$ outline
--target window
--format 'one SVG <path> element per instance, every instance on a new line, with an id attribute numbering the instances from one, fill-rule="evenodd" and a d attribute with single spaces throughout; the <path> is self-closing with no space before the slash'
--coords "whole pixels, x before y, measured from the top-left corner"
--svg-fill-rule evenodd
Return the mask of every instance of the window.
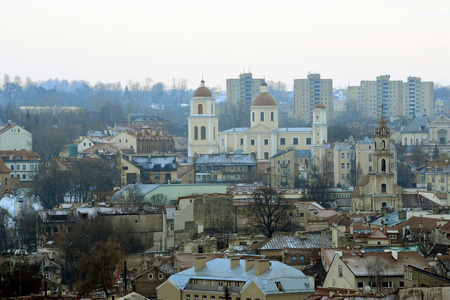
<path id="1" fill-rule="evenodd" d="M 271 112 L 271 120 L 273 123 L 274 119 L 274 112 Z"/>
<path id="2" fill-rule="evenodd" d="M 207 127 L 203 126 L 201 128 L 201 140 L 206 140 L 206 128 Z"/>
<path id="3" fill-rule="evenodd" d="M 48 273 L 44 273 L 44 277 L 46 278 L 50 278 L 50 274 Z"/>
<path id="4" fill-rule="evenodd" d="M 280 138 L 280 145 L 285 145 L 285 138 Z"/>
<path id="5" fill-rule="evenodd" d="M 196 125 L 194 128 L 194 139 L 197 140 L 198 140 L 198 128 Z"/>
<path id="6" fill-rule="evenodd" d="M 344 159 L 345 157 L 345 153 L 341 153 L 341 159 Z"/>
<path id="7" fill-rule="evenodd" d="M 186 300 L 191 300 L 191 299 L 190 295 L 186 295 Z"/>
<path id="8" fill-rule="evenodd" d="M 162 280 L 163 278 L 163 274 L 161 273 L 158 274 L 158 279 Z"/>
<path id="9" fill-rule="evenodd" d="M 242 137 L 240 140 L 240 145 L 242 146 L 244 144 L 244 140 Z"/>
<path id="10" fill-rule="evenodd" d="M 26 175 L 24 173 L 22 176 L 22 179 L 26 179 Z"/>
<path id="11" fill-rule="evenodd" d="M 202 300 L 207 300 L 207 296 L 205 295 L 203 295 L 202 298 Z"/>
<path id="12" fill-rule="evenodd" d="M 260 121 L 264 121 L 264 112 L 261 112 L 260 115 Z"/>
<path id="13" fill-rule="evenodd" d="M 199 300 L 199 296 L 198 295 L 194 295 L 194 300 Z"/>
<path id="14" fill-rule="evenodd" d="M 293 138 L 293 145 L 298 145 L 298 138 Z"/>
<path id="15" fill-rule="evenodd" d="M 338 268 L 338 275 L 339 277 L 343 277 L 343 270 L 342 265 L 339 265 Z"/>
<path id="16" fill-rule="evenodd" d="M 254 123 L 255 119 L 255 114 L 253 111 L 252 116 L 252 120 Z"/>
<path id="17" fill-rule="evenodd" d="M 383 282 L 383 288 L 392 288 L 393 286 L 393 282 L 391 281 L 386 281 L 388 282 Z"/>
<path id="18" fill-rule="evenodd" d="M 404 287 L 404 281 L 400 281 L 399 283 L 399 287 Z"/>
<path id="19" fill-rule="evenodd" d="M 20 165 L 17 165 L 17 170 L 20 170 Z"/>
<path id="20" fill-rule="evenodd" d="M 345 163 L 341 163 L 341 168 L 344 169 L 345 169 Z"/>
<path id="21" fill-rule="evenodd" d="M 264 139 L 264 145 L 269 145 L 269 140 L 268 139 Z"/>
<path id="22" fill-rule="evenodd" d="M 357 282 L 357 286 L 360 290 L 361 289 L 364 287 L 364 283 L 362 282 Z"/>
<path id="23" fill-rule="evenodd" d="M 174 223 L 171 223 L 170 226 L 170 230 L 174 230 Z"/>
<path id="24" fill-rule="evenodd" d="M 153 280 L 153 274 L 148 274 L 148 278 L 149 280 Z"/>
<path id="25" fill-rule="evenodd" d="M 369 156 L 369 162 L 372 162 L 372 154 L 369 154 L 368 158 Z"/>
<path id="26" fill-rule="evenodd" d="M 309 145 L 311 144 L 311 138 L 306 138 L 306 144 Z M 330 158 L 330 153 L 328 153 L 328 154 Z"/>
<path id="27" fill-rule="evenodd" d="M 234 284 L 235 287 L 239 287 L 239 282 L 237 281 L 235 281 Z"/>
<path id="28" fill-rule="evenodd" d="M 252 139 L 251 138 L 250 143 L 253 147 L 255 145 L 255 141 L 256 140 Z"/>
<path id="29" fill-rule="evenodd" d="M 386 171 L 386 160 L 384 159 L 382 159 L 381 164 L 381 171 L 384 172 Z"/>
<path id="30" fill-rule="evenodd" d="M 202 104 L 199 104 L 198 107 L 198 114 L 203 114 L 203 109 Z"/>
<path id="31" fill-rule="evenodd" d="M 386 184 L 382 184 L 381 187 L 381 191 L 382 193 L 386 193 Z"/>
<path id="32" fill-rule="evenodd" d="M 13 170 L 14 170 L 14 165 L 11 165 L 10 169 Z"/>
<path id="33" fill-rule="evenodd" d="M 269 152 L 264 152 L 264 159 L 269 159 Z"/>
<path id="34" fill-rule="evenodd" d="M 155 173 L 154 175 L 154 179 L 160 179 L 160 173 Z"/>

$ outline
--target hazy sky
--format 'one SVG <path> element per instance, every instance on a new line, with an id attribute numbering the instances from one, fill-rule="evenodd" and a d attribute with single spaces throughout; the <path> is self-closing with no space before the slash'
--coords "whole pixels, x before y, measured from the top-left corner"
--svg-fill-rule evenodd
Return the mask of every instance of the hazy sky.
<path id="1" fill-rule="evenodd" d="M 334 86 L 358 85 L 361 80 L 373 80 L 377 75 L 390 74 L 392 79 L 404 80 L 410 75 L 445 85 L 450 85 L 450 0 L 399 0 L 391 1 L 375 0 L 369 1 L 363 0 L 227 1 L 164 0 L 152 1 L 110 0 L 104 1 L 90 0 L 86 1 L 2 0 L 0 4 L 0 75 L 21 76 L 23 80 L 28 76 L 35 81 L 52 78 L 109 82 L 143 81 L 149 77 L 155 82 L 172 83 L 172 79 L 187 79 L 189 88 L 197 87 L 203 73 L 207 85 L 225 87 L 227 78 L 236 78 L 241 72 L 250 70 L 254 76 L 287 83 L 292 89 L 293 79 L 306 77 L 309 72 L 319 72 L 323 78 L 332 78 Z"/>

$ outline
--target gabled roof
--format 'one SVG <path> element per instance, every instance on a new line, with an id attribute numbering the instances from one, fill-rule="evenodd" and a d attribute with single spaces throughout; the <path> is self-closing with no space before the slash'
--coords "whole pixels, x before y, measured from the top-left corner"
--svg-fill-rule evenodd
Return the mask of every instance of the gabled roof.
<path id="1" fill-rule="evenodd" d="M 367 252 L 362 255 L 354 255 L 346 253 L 342 253 L 342 260 L 355 276 L 362 276 L 360 277 L 370 276 L 367 264 L 375 259 L 379 259 L 379 263 L 381 263 L 383 268 L 383 276 L 404 276 L 404 265 L 413 265 L 420 269 L 431 268 L 427 262 L 418 251 L 413 252 L 398 252 L 398 259 L 395 261 L 391 252 Z"/>
<path id="2" fill-rule="evenodd" d="M 407 125 L 403 130 L 401 133 L 403 134 L 406 133 L 428 133 L 428 124 L 432 122 L 437 118 L 433 116 L 432 117 L 425 115 L 421 115 L 419 116 L 415 116 Z"/>
<path id="3" fill-rule="evenodd" d="M 171 276 L 168 281 L 181 290 L 184 290 L 191 279 L 206 279 L 221 280 L 244 281 L 243 290 L 253 283 L 266 295 L 271 294 L 306 293 L 313 293 L 314 291 L 308 278 L 301 271 L 277 261 L 271 261 L 269 269 L 259 275 L 255 275 L 255 266 L 245 272 L 245 260 L 239 260 L 239 264 L 231 270 L 230 265 L 230 259 L 216 259 L 211 261 L 207 262 L 206 266 L 196 272 L 194 268 L 187 269 Z M 280 291 L 277 286 L 276 281 L 282 285 L 284 291 Z"/>
<path id="4" fill-rule="evenodd" d="M 0 158 L 0 173 L 5 173 L 9 174 L 11 171 L 6 165 L 3 160 L 1 156 Z"/>

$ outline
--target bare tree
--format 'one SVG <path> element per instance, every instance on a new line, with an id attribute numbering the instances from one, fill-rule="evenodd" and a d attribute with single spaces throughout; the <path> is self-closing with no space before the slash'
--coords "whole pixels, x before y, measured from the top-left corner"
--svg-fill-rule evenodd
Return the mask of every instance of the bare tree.
<path id="1" fill-rule="evenodd" d="M 290 219 L 290 213 L 293 208 L 291 204 L 277 191 L 271 188 L 263 187 L 256 190 L 253 195 L 253 203 L 249 207 L 249 218 L 256 228 L 260 229 L 268 238 L 272 237 L 273 233 L 277 231 L 286 231 L 292 229 L 293 225 Z"/>
<path id="2" fill-rule="evenodd" d="M 139 189 L 138 185 L 134 184 L 132 185 L 128 185 L 124 187 L 121 193 L 120 200 L 123 204 L 127 204 L 133 206 L 135 206 L 142 205 L 144 201 L 144 197 L 143 193 Z"/>
<path id="3" fill-rule="evenodd" d="M 160 213 L 163 211 L 164 207 L 167 203 L 168 199 L 166 195 L 159 193 L 150 197 L 150 199 L 149 203 L 156 211 Z"/>
<path id="4" fill-rule="evenodd" d="M 382 291 L 382 287 L 383 279 L 385 273 L 389 266 L 383 261 L 382 262 L 381 258 L 378 256 L 374 257 L 369 257 L 366 264 L 367 273 L 369 277 L 369 286 L 375 288 L 380 292 Z"/>

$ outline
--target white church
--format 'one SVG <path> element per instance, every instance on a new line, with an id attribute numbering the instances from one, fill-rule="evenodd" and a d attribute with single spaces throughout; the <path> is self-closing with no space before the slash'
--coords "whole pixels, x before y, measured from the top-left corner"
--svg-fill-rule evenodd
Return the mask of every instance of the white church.
<path id="1" fill-rule="evenodd" d="M 315 104 L 313 113 L 314 119 L 311 127 L 300 127 L 278 128 L 278 105 L 274 97 L 268 93 L 268 88 L 266 83 L 261 84 L 261 93 L 252 100 L 250 111 L 250 128 L 232 128 L 218 133 L 218 118 L 215 114 L 215 101 L 210 90 L 206 86 L 202 79 L 200 87 L 196 89 L 190 103 L 190 115 L 188 119 L 188 156 L 192 157 L 196 154 L 213 154 L 237 152 L 247 154 L 254 152 L 259 162 L 270 161 L 271 157 L 279 152 L 287 149 L 304 150 L 311 150 L 312 157 L 321 158 L 322 144 L 327 143 L 327 123 L 325 106 L 321 104 Z"/>

